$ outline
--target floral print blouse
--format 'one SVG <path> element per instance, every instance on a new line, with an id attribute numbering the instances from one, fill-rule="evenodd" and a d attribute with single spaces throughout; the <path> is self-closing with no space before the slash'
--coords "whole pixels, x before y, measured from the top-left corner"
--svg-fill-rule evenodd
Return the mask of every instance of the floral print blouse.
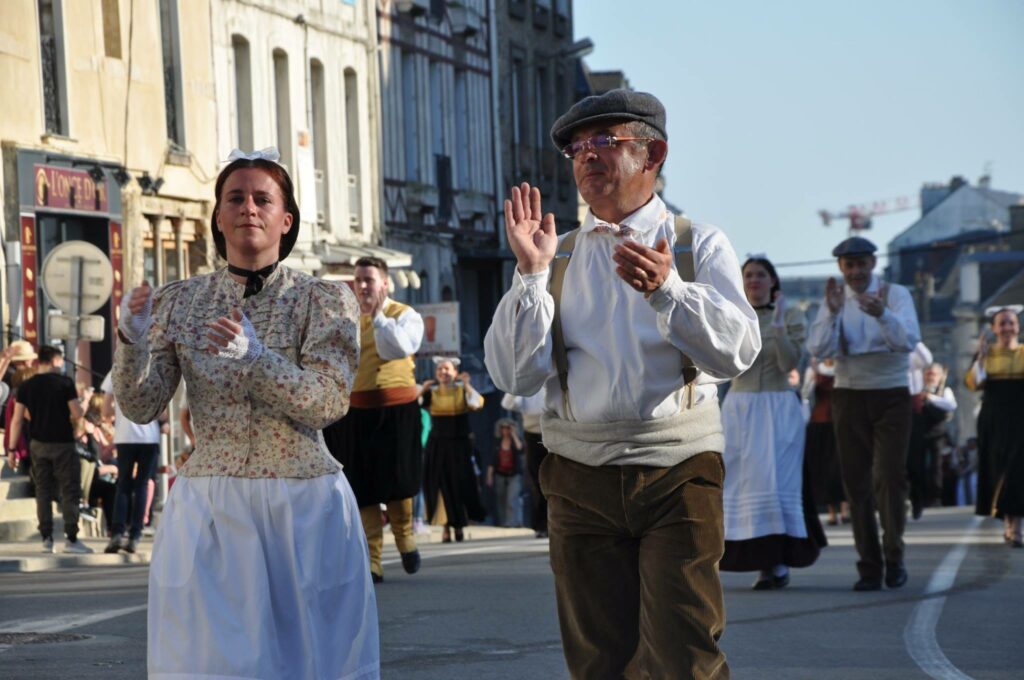
<path id="1" fill-rule="evenodd" d="M 262 292 L 243 299 L 244 285 L 234 281 L 225 269 L 161 287 L 154 293 L 153 324 L 146 340 L 136 344 L 118 343 L 112 377 L 116 398 L 127 418 L 142 423 L 153 421 L 163 411 L 184 377 L 197 442 L 194 453 L 178 474 L 193 477 L 206 476 L 311 478 L 335 473 L 341 468 L 328 451 L 319 430 L 345 416 L 359 356 L 358 309 L 354 295 L 347 286 L 318 279 L 279 265 L 266 281 Z M 207 352 L 206 324 L 239 308 L 249 319 L 266 350 L 250 365 Z"/>

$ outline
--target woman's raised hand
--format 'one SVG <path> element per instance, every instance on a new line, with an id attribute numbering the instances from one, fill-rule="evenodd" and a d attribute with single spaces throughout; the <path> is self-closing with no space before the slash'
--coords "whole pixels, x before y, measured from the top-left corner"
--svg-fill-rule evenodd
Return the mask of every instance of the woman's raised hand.
<path id="1" fill-rule="evenodd" d="M 143 281 L 142 285 L 131 290 L 129 294 L 122 298 L 119 312 L 118 329 L 121 335 L 130 343 L 135 344 L 145 337 L 152 323 L 151 311 L 152 307 L 152 289 L 147 282 Z"/>
<path id="2" fill-rule="evenodd" d="M 518 269 L 521 274 L 532 274 L 541 272 L 547 269 L 554 257 L 557 246 L 557 235 L 553 213 L 542 214 L 540 190 L 524 182 L 522 185 L 512 187 L 509 199 L 505 199 L 504 206 L 508 242 L 516 256 Z"/>

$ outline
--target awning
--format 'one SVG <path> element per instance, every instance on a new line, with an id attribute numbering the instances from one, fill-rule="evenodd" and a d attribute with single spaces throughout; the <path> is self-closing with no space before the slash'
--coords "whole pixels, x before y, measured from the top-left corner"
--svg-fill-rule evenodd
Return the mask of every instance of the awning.
<path id="1" fill-rule="evenodd" d="M 377 257 L 385 261 L 389 268 L 403 268 L 412 266 L 412 254 L 376 245 L 359 243 L 342 243 L 340 244 L 322 244 L 323 252 L 319 254 L 319 258 L 324 264 L 354 267 L 357 260 L 363 257 Z"/>

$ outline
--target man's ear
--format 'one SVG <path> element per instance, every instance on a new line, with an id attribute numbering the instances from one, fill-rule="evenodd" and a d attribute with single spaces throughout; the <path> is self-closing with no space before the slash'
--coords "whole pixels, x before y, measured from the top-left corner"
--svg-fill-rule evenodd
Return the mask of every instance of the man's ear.
<path id="1" fill-rule="evenodd" d="M 667 158 L 668 148 L 668 143 L 664 140 L 651 140 L 647 146 L 647 159 L 645 165 L 645 169 L 650 170 L 655 170 L 665 162 Z"/>

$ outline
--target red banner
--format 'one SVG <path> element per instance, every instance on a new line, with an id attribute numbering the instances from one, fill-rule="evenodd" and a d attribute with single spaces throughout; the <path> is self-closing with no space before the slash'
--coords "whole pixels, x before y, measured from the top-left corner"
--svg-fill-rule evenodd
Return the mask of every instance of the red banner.
<path id="1" fill-rule="evenodd" d="M 94 212 L 108 212 L 107 180 L 98 184 L 91 178 L 88 172 L 74 169 L 37 164 L 35 168 L 35 206 L 41 207 L 71 209 Z"/>
<path id="2" fill-rule="evenodd" d="M 22 276 L 23 338 L 28 341 L 35 347 L 38 343 L 38 333 L 37 279 L 38 275 L 37 264 L 37 251 L 35 233 L 35 218 L 30 215 L 22 215 L 20 223 L 20 236 L 22 255 Z"/>
<path id="3" fill-rule="evenodd" d="M 119 320 L 121 297 L 122 299 L 124 287 L 122 225 L 112 220 L 109 224 L 109 251 L 113 274 L 113 284 L 110 302 L 112 331 L 111 336 L 111 342 L 113 346 Z"/>

